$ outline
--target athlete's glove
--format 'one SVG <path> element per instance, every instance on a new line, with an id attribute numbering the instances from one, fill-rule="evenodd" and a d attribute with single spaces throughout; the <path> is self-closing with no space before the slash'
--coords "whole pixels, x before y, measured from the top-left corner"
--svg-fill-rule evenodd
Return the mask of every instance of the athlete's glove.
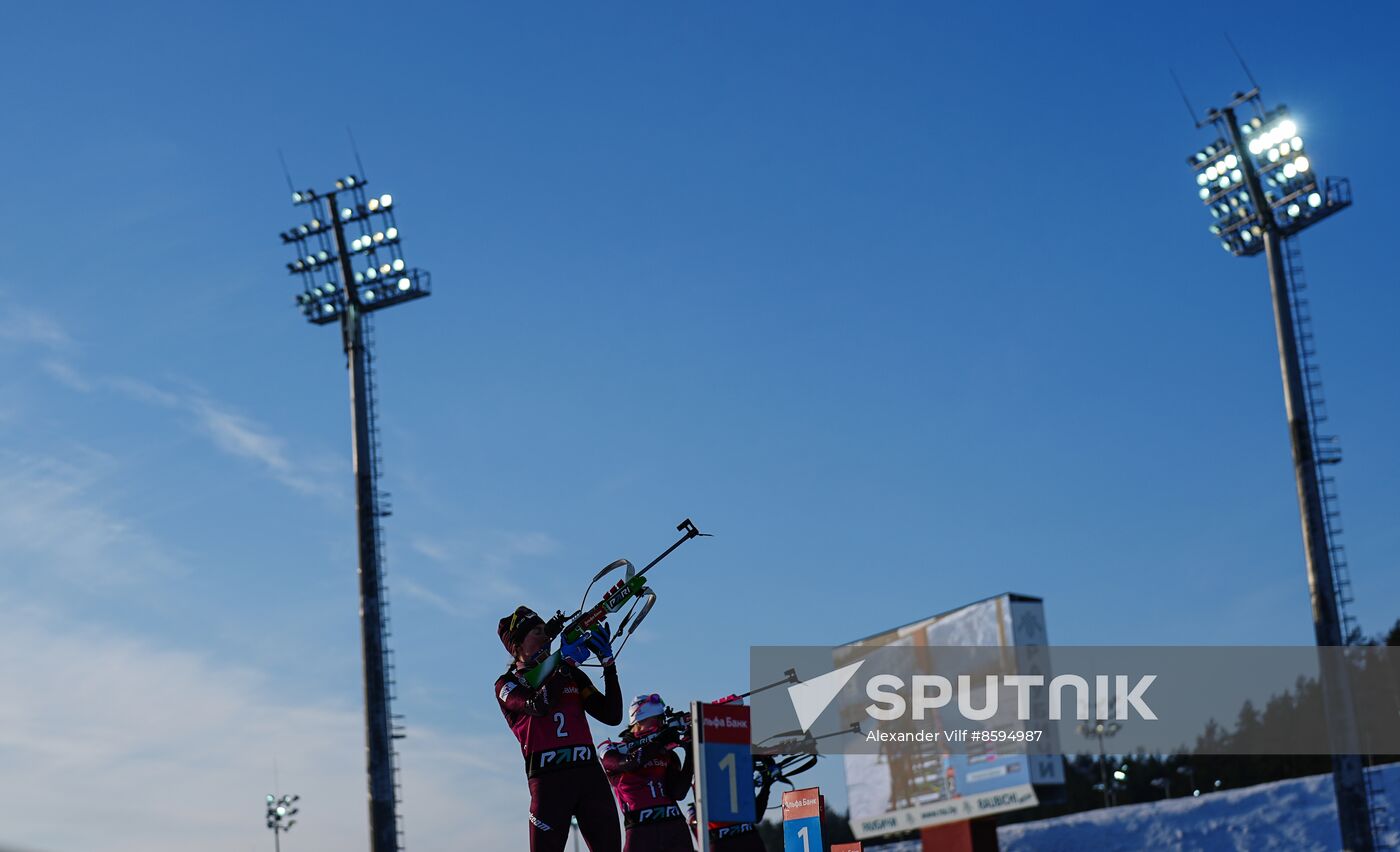
<path id="1" fill-rule="evenodd" d="M 585 645 L 597 656 L 599 662 L 605 666 L 613 664 L 615 656 L 611 644 L 611 628 L 604 622 L 593 628 L 584 640 Z"/>
<path id="2" fill-rule="evenodd" d="M 567 638 L 561 640 L 560 653 L 565 660 L 576 666 L 586 661 L 590 655 L 587 638 L 585 637 L 572 644 Z"/>

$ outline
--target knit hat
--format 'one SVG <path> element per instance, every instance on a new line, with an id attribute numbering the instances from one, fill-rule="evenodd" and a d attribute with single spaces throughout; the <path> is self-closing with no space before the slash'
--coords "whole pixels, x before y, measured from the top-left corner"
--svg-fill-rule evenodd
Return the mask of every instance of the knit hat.
<path id="1" fill-rule="evenodd" d="M 524 636 L 535 627 L 545 623 L 533 610 L 523 605 L 516 608 L 512 614 L 501 619 L 498 624 L 498 636 L 509 653 L 514 656 Z"/>

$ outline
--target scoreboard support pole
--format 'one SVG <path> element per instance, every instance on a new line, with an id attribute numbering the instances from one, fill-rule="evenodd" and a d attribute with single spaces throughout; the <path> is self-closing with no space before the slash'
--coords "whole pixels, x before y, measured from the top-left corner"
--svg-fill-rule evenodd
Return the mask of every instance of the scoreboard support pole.
<path id="1" fill-rule="evenodd" d="M 707 780 L 706 761 L 702 758 L 703 740 L 703 703 L 698 701 L 691 702 L 692 740 L 696 747 L 692 758 L 695 762 L 695 772 L 696 834 L 699 852 L 713 852 L 709 830 L 708 809 L 705 792 Z"/>

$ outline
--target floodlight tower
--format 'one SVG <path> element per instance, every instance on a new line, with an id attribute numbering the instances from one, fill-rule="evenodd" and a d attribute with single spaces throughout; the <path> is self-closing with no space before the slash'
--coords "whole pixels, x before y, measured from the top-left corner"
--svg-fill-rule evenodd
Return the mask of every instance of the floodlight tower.
<path id="1" fill-rule="evenodd" d="M 1346 609 L 1350 584 L 1344 552 L 1337 538 L 1340 532 L 1333 481 L 1324 468 L 1342 460 L 1334 438 L 1317 434 L 1326 417 L 1317 367 L 1309 361 L 1315 355 L 1296 235 L 1306 228 L 1346 208 L 1351 202 L 1349 180 L 1329 177 L 1320 181 L 1311 155 L 1285 105 L 1266 110 L 1257 87 L 1237 95 L 1227 106 L 1211 110 L 1197 128 L 1212 127 L 1217 139 L 1186 159 L 1195 174 L 1199 196 L 1217 221 L 1210 228 L 1226 250 L 1237 256 L 1265 255 L 1267 261 L 1307 567 L 1316 644 L 1320 647 L 1345 646 L 1357 633 Z M 1343 847 L 1350 852 L 1372 852 L 1376 835 L 1369 783 L 1363 764 L 1353 699 L 1345 667 L 1323 664 L 1321 674 L 1324 703 L 1332 734 L 1334 781 Z"/>
<path id="2" fill-rule="evenodd" d="M 292 192 L 292 204 L 312 210 L 310 221 L 281 234 L 282 242 L 295 247 L 297 258 L 287 265 L 290 273 L 301 278 L 303 290 L 295 299 L 306 319 L 316 325 L 339 322 L 349 374 L 352 421 L 352 463 L 355 481 L 362 644 L 371 852 L 398 852 L 402 845 L 397 815 L 397 757 L 392 741 L 404 736 L 390 705 L 394 697 L 393 660 L 388 644 L 389 618 L 382 568 L 382 533 L 379 520 L 389 514 L 387 496 L 378 489 L 379 445 L 375 414 L 372 330 L 369 313 L 430 294 L 429 272 L 405 265 L 391 195 L 366 196 L 366 180 L 353 174 L 335 182 L 335 190 L 322 195 L 311 189 Z M 354 232 L 347 243 L 347 229 Z"/>
<path id="3" fill-rule="evenodd" d="M 283 795 L 279 797 L 274 794 L 267 794 L 266 799 L 266 826 L 274 832 L 274 852 L 280 852 L 280 834 L 291 830 L 296 821 L 295 817 L 300 811 L 294 804 L 300 799 L 299 795 Z"/>

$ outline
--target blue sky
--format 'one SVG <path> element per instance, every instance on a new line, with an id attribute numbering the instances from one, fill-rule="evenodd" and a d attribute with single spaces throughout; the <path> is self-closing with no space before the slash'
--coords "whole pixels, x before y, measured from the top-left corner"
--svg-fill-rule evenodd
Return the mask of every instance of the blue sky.
<path id="1" fill-rule="evenodd" d="M 619 556 L 649 560 L 686 515 L 716 537 L 686 546 L 655 577 L 662 601 L 621 661 L 626 692 L 658 690 L 677 703 L 743 688 L 750 644 L 837 643 L 1006 590 L 1045 596 L 1051 638 L 1060 643 L 1309 643 L 1311 628 L 1264 265 L 1226 256 L 1211 238 L 1183 157 L 1207 139 L 1192 129 L 1166 69 L 1174 65 L 1199 109 L 1246 85 L 1219 31 L 1229 26 L 1270 100 L 1289 103 L 1321 171 L 1352 178 L 1356 207 L 1302 238 L 1332 421 L 1347 453 L 1338 480 L 1362 626 L 1381 631 L 1400 616 L 1397 504 L 1396 275 L 1388 261 L 1399 180 L 1386 142 L 1397 135 L 1394 11 L 1279 3 L 1246 28 L 1209 5 L 1161 8 L 789 3 L 753 7 L 349 5 L 36 5 L 11 11 L 0 60 L 8 80 L 0 284 L 0 677 L 13 686 L 0 706 L 0 800 L 16 806 L 0 841 L 40 849 L 261 849 L 260 801 L 277 760 L 282 786 L 305 797 L 304 848 L 353 848 L 363 843 L 359 668 L 345 375 L 336 332 L 300 320 L 277 233 L 296 222 L 276 155 L 282 149 L 298 184 L 322 186 L 354 166 L 344 127 L 353 126 L 373 188 L 394 193 L 408 260 L 432 271 L 435 295 L 378 316 L 385 482 L 396 511 L 385 527 L 405 740 L 405 822 L 412 849 L 456 849 L 467 835 L 515 849 L 523 842 L 524 781 L 488 686 L 504 666 L 493 622 L 521 600 L 543 610 L 574 605 L 591 571 Z"/>

